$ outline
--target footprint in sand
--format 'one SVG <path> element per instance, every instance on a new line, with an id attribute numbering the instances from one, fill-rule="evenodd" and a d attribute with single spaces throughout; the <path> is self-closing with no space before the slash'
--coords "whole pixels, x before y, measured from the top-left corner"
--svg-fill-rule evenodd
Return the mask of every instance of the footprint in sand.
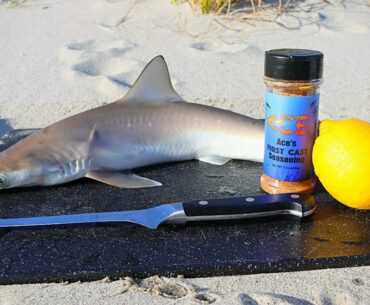
<path id="1" fill-rule="evenodd" d="M 370 21 L 367 19 L 363 19 L 359 18 L 356 23 L 344 13 L 339 13 L 332 16 L 323 14 L 320 14 L 321 19 L 320 24 L 323 28 L 329 31 L 337 33 L 349 33 L 354 34 L 361 33 L 365 33 L 370 31 Z"/>
<path id="2" fill-rule="evenodd" d="M 174 279 L 165 279 L 158 276 L 151 276 L 153 277 L 146 278 L 142 280 L 127 277 L 122 280 L 122 285 L 120 291 L 123 293 L 129 290 L 140 292 L 145 292 L 155 296 L 160 296 L 167 299 L 182 299 L 187 298 L 190 302 L 191 305 L 194 301 L 198 304 L 211 304 L 216 301 L 216 297 L 204 292 L 200 292 L 200 289 L 186 282 L 180 278 Z"/>
<path id="3" fill-rule="evenodd" d="M 240 294 L 238 298 L 240 305 L 265 305 L 269 304 L 270 305 L 314 305 L 313 303 L 304 299 L 283 294 L 266 292 L 267 293 L 256 293 L 251 296 L 247 294 Z"/>
<path id="4" fill-rule="evenodd" d="M 234 53 L 243 51 L 247 50 L 249 46 L 247 44 L 241 43 L 228 43 L 221 41 L 216 40 L 216 41 L 213 40 L 209 41 L 205 41 L 193 42 L 189 47 L 198 51 L 207 52 L 229 53 Z"/>
<path id="5" fill-rule="evenodd" d="M 88 40 L 86 41 L 80 42 L 68 44 L 67 47 L 67 48 L 71 50 L 75 50 L 79 51 L 82 50 L 89 49 L 93 48 L 95 41 L 93 40 Z"/>
<path id="6" fill-rule="evenodd" d="M 111 98 L 121 97 L 130 89 L 144 67 L 151 58 L 147 58 L 143 60 L 134 59 L 130 53 L 135 50 L 136 45 L 127 41 L 117 40 L 106 41 L 90 40 L 75 42 L 67 44 L 60 52 L 60 58 L 70 66 L 67 72 L 67 77 L 74 78 L 76 82 L 89 80 L 88 81 L 94 83 L 94 87 Z M 175 86 L 181 83 L 175 78 L 171 77 L 172 83 Z"/>
<path id="7" fill-rule="evenodd" d="M 187 50 L 193 57 L 193 55 L 197 56 L 206 55 L 210 53 L 229 54 L 245 53 L 252 57 L 263 57 L 264 53 L 261 49 L 256 46 L 243 42 L 239 42 L 231 41 L 231 42 L 220 40 L 210 40 L 208 41 L 195 41 L 191 43 Z"/>
<path id="8" fill-rule="evenodd" d="M 81 81 L 88 79 L 90 81 L 95 83 L 95 87 L 103 93 L 111 97 L 117 97 L 121 96 L 130 89 L 140 72 L 146 63 L 140 60 L 136 60 L 131 57 L 126 55 L 135 48 L 135 44 L 123 41 L 114 40 L 110 41 L 87 40 L 85 41 L 73 42 L 66 45 L 61 51 L 61 59 L 69 65 L 68 75 L 73 78 L 77 78 Z"/>
<path id="9" fill-rule="evenodd" d="M 99 11 L 98 17 L 96 21 L 100 26 L 108 28 L 113 28 L 125 23 L 129 19 L 132 12 L 137 5 L 138 0 L 112 0 L 108 1 L 104 0 L 96 4 Z"/>

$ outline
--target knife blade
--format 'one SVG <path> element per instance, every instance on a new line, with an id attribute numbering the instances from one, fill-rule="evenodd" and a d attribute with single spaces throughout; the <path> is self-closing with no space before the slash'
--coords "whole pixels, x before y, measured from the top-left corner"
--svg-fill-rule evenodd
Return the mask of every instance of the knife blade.
<path id="1" fill-rule="evenodd" d="M 224 220 L 228 220 L 274 216 L 283 215 L 292 215 L 301 218 L 313 214 L 316 208 L 316 202 L 310 194 L 294 193 L 287 194 L 265 195 L 259 195 L 218 199 L 210 199 L 159 205 L 148 209 L 111 212 L 90 213 L 20 218 L 0 218 L 0 228 L 45 226 L 54 225 L 65 225 L 95 223 L 108 223 L 127 222 L 137 224 L 152 229 L 156 229 L 161 224 L 183 224 L 193 221 Z"/>

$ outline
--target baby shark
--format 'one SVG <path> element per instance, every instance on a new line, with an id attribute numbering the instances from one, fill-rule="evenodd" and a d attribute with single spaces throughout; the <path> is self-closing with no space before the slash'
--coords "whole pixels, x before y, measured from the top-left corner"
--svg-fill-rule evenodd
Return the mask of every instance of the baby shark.
<path id="1" fill-rule="evenodd" d="M 221 165 L 232 159 L 263 161 L 264 137 L 264 122 L 237 113 L 208 106 L 186 102 L 175 91 L 172 86 L 167 66 L 162 56 L 157 56 L 147 65 L 128 93 L 116 102 L 83 112 L 60 121 L 40 130 L 17 143 L 0 154 L 0 189 L 19 187 L 56 185 L 86 177 L 120 188 L 136 188 L 160 186 L 160 182 L 132 174 L 131 169 L 162 163 L 195 159 L 217 165 Z"/>

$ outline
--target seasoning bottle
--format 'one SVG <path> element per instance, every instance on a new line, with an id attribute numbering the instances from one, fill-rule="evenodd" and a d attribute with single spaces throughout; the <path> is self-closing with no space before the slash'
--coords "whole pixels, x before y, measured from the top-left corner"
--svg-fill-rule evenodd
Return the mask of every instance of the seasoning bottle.
<path id="1" fill-rule="evenodd" d="M 323 54 L 317 51 L 298 49 L 277 49 L 265 52 L 265 82 L 267 89 L 265 96 L 265 140 L 263 173 L 260 183 L 261 187 L 265 192 L 273 194 L 295 192 L 312 193 L 316 180 L 313 169 L 312 160 L 312 148 L 317 134 L 319 99 L 319 88 L 321 83 L 323 70 Z"/>

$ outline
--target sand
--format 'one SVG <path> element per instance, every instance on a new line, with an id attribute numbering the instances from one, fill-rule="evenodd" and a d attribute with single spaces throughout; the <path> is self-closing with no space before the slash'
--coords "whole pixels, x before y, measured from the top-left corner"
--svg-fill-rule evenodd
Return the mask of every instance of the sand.
<path id="1" fill-rule="evenodd" d="M 256 117 L 263 117 L 263 69 L 264 51 L 271 48 L 292 47 L 319 49 L 325 53 L 325 67 L 320 118 L 339 118 L 353 116 L 368 120 L 370 114 L 368 72 L 370 68 L 369 53 L 369 8 L 366 4 L 366 0 L 346 2 L 344 7 L 338 3 L 314 5 L 309 14 L 301 10 L 310 8 L 308 3 L 301 9 L 286 15 L 280 22 L 292 27 L 299 26 L 297 30 L 288 30 L 274 23 L 259 23 L 255 26 L 222 22 L 229 28 L 241 30 L 228 30 L 214 21 L 212 16 L 193 15 L 188 5 L 171 5 L 169 0 L 145 1 L 107 1 L 103 0 L 57 1 L 28 0 L 11 9 L 7 3 L 0 6 L 1 93 L 0 98 L 1 130 L 12 128 L 44 126 L 70 115 L 117 99 L 126 93 L 146 63 L 156 55 L 162 54 L 167 61 L 176 90 L 187 100 L 233 110 Z"/>
<path id="2" fill-rule="evenodd" d="M 255 20 L 243 23 L 207 16 L 194 15 L 188 5 L 171 5 L 169 0 L 146 1 L 142 0 L 79 0 L 47 0 L 8 1 L 0 0 L 0 136 L 12 129 L 21 128 L 43 127 L 62 118 L 118 99 L 127 92 L 146 63 L 156 55 L 162 54 L 168 63 L 174 86 L 186 100 L 232 110 L 255 117 L 263 117 L 263 67 L 264 51 L 271 48 L 292 47 L 318 49 L 325 53 L 324 79 L 320 109 L 320 119 L 355 117 L 370 121 L 370 8 L 366 0 L 338 1 L 331 2 L 308 0 L 292 11 L 277 18 L 275 23 Z M 150 279 L 143 283 L 129 279 L 109 283 L 105 282 L 0 286 L 0 304 L 145 304 L 194 304 L 212 302 L 216 304 L 369 304 L 369 267 L 317 271 L 196 279 Z"/>
<path id="3" fill-rule="evenodd" d="M 82 305 L 86 304 L 133 304 L 138 305 L 143 304 L 203 304 L 258 305 L 316 305 L 320 304 L 325 305 L 368 305 L 370 297 L 370 266 L 360 268 L 353 268 L 283 273 L 190 279 L 154 277 L 142 280 L 134 280 L 130 278 L 110 282 L 107 278 L 97 282 L 62 284 L 47 283 L 43 284 L 0 286 L 0 304 L 6 305 L 11 304 L 53 305 L 76 304 Z"/>

